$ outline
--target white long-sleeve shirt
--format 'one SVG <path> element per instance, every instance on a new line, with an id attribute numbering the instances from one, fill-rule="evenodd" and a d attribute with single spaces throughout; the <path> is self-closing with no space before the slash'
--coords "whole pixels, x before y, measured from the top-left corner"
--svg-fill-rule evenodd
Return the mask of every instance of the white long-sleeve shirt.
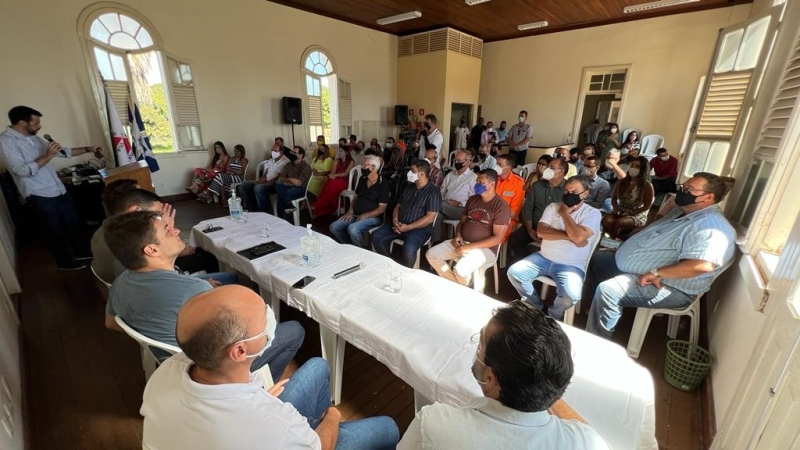
<path id="1" fill-rule="evenodd" d="M 449 200 L 453 200 L 459 202 L 461 206 L 465 205 L 468 198 L 474 194 L 474 186 L 477 180 L 477 175 L 467 167 L 461 175 L 455 170 L 450 172 L 446 175 L 441 187 L 442 201 L 445 202 Z"/>

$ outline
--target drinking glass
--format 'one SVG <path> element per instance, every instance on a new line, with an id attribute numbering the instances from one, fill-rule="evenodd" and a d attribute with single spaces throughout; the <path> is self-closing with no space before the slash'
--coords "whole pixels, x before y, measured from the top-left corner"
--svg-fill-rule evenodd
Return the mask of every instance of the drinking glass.
<path id="1" fill-rule="evenodd" d="M 390 271 L 390 276 L 389 291 L 393 293 L 397 293 L 401 292 L 402 288 L 402 272 L 398 270 Z"/>

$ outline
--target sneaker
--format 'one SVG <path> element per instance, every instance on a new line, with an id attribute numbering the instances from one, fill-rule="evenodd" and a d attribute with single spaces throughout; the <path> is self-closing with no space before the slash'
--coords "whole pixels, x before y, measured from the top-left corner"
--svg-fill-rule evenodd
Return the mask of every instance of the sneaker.
<path id="1" fill-rule="evenodd" d="M 75 261 L 71 262 L 71 263 L 61 266 L 58 267 L 59 270 L 68 271 L 75 271 L 84 269 L 88 267 L 88 265 L 86 264 Z"/>

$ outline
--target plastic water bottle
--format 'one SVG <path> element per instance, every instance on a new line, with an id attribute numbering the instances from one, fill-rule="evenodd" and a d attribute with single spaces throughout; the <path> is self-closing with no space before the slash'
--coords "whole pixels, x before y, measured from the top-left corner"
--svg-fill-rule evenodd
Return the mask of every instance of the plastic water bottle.
<path id="1" fill-rule="evenodd" d="M 231 198 L 228 199 L 229 210 L 230 214 L 231 220 L 236 221 L 241 221 L 242 217 L 242 212 L 241 199 L 236 197 L 235 191 L 234 191 Z"/>
<path id="2" fill-rule="evenodd" d="M 301 238 L 301 249 L 303 262 L 305 267 L 310 268 L 316 267 L 320 265 L 321 244 L 319 238 L 312 233 L 311 224 L 307 224 L 307 235 Z"/>

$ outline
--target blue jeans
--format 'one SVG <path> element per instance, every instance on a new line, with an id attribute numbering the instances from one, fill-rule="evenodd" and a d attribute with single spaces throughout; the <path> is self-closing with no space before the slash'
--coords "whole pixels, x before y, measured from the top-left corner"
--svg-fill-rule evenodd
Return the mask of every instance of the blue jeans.
<path id="1" fill-rule="evenodd" d="M 245 207 L 251 211 L 258 211 L 268 213 L 271 211 L 271 205 L 269 197 L 271 194 L 275 193 L 275 184 L 258 184 L 254 181 L 245 181 L 240 185 L 241 191 L 241 197 L 243 198 Z"/>
<path id="2" fill-rule="evenodd" d="M 401 263 L 407 267 L 412 268 L 415 264 L 417 253 L 426 242 L 431 237 L 431 233 L 428 227 L 411 230 L 401 234 L 393 232 L 391 223 L 386 223 L 372 234 L 372 241 L 375 251 L 380 254 L 391 258 L 389 247 L 392 241 L 396 239 L 403 239 Z"/>
<path id="3" fill-rule="evenodd" d="M 274 341 L 261 357 L 255 359 L 251 366 L 251 372 L 255 372 L 268 363 L 274 383 L 278 381 L 304 341 L 305 331 L 302 325 L 296 321 L 281 322 L 277 324 Z"/>
<path id="4" fill-rule="evenodd" d="M 532 254 L 509 267 L 507 274 L 511 283 L 524 300 L 530 302 L 538 308 L 543 310 L 543 304 L 542 300 L 534 288 L 533 281 L 536 277 L 546 276 L 556 281 L 556 297 L 554 303 L 548 310 L 548 316 L 561 321 L 566 310 L 572 307 L 580 298 L 585 274 L 580 268 L 569 265 L 555 263 L 547 259 L 538 252 Z"/>
<path id="5" fill-rule="evenodd" d="M 640 286 L 637 281 L 638 275 L 623 273 L 618 269 L 614 260 L 614 253 L 604 251 L 595 253 L 590 264 L 590 271 L 595 279 L 604 281 L 600 282 L 594 294 L 588 320 L 586 331 L 605 338 L 610 338 L 622 313 L 622 307 L 681 309 L 690 305 L 694 298 L 674 288 L 662 284 L 662 289 L 657 289 L 654 285 Z M 606 278 L 611 273 L 612 277 Z"/>
<path id="6" fill-rule="evenodd" d="M 382 222 L 382 217 L 371 217 L 355 221 L 344 221 L 340 219 L 330 224 L 329 229 L 339 242 L 346 244 L 350 244 L 364 248 L 362 233 L 367 232 Z"/>
<path id="7" fill-rule="evenodd" d="M 27 204 L 39 225 L 48 250 L 55 259 L 59 267 L 66 267 L 75 263 L 75 257 L 83 257 L 92 255 L 87 244 L 81 236 L 81 227 L 72 198 L 69 194 L 63 194 L 57 197 L 43 197 L 32 195 L 26 198 Z"/>
<path id="8" fill-rule="evenodd" d="M 303 197 L 305 193 L 306 187 L 290 186 L 283 184 L 275 184 L 275 191 L 278 197 L 277 202 L 277 211 L 278 217 L 286 219 L 285 209 L 288 208 L 292 200 L 295 200 Z"/>
<path id="9" fill-rule="evenodd" d="M 309 360 L 294 373 L 284 390 L 279 399 L 294 406 L 300 414 L 306 418 L 310 427 L 315 429 L 321 421 L 324 414 L 330 406 L 329 367 L 325 360 L 317 357 Z M 338 439 L 336 445 L 336 450 L 351 450 L 366 449 L 375 450 L 394 449 L 399 440 L 399 431 L 394 421 L 390 417 L 379 416 L 340 424 Z"/>
<path id="10" fill-rule="evenodd" d="M 236 273 L 228 272 L 218 272 L 216 273 L 209 273 L 197 276 L 197 278 L 203 279 L 205 280 L 212 279 L 224 285 L 237 284 L 238 282 L 238 276 Z"/>

